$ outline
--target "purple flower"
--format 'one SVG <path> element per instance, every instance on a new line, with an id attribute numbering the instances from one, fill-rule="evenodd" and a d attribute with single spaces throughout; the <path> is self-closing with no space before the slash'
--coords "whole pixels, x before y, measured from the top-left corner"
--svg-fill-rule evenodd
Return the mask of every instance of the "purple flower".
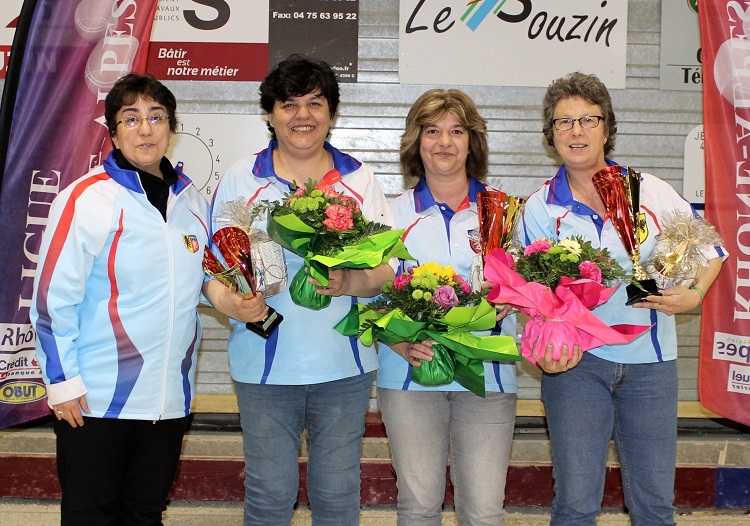
<path id="1" fill-rule="evenodd" d="M 442 309 L 447 310 L 459 304 L 459 300 L 455 290 L 452 286 L 444 285 L 436 289 L 433 295 L 432 301 L 439 305 Z"/>

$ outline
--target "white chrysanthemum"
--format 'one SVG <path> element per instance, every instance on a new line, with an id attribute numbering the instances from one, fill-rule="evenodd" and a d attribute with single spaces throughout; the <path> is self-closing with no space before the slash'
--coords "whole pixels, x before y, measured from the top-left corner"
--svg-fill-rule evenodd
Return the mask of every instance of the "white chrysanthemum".
<path id="1" fill-rule="evenodd" d="M 574 239 L 567 238 L 569 239 L 564 239 L 559 242 L 559 245 L 563 247 L 572 253 L 576 255 L 580 255 L 582 250 L 580 243 Z"/>

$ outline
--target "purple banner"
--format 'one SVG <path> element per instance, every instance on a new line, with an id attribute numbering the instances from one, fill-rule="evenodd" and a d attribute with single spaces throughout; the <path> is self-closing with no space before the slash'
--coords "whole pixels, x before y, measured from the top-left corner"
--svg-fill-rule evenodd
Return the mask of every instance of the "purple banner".
<path id="1" fill-rule="evenodd" d="M 35 357 L 35 335 L 29 320 L 29 310 L 41 236 L 46 225 L 50 204 L 60 190 L 98 164 L 111 148 L 104 117 L 104 99 L 116 80 L 130 71 L 144 71 L 157 0 L 83 0 L 77 1 L 27 0 L 21 12 L 3 96 L 3 119 L 0 137 L 8 137 L 0 195 L 0 267 L 3 271 L 3 284 L 0 288 L 0 429 L 47 415 L 46 392 Z M 19 35 L 27 35 L 24 42 L 18 42 Z"/>

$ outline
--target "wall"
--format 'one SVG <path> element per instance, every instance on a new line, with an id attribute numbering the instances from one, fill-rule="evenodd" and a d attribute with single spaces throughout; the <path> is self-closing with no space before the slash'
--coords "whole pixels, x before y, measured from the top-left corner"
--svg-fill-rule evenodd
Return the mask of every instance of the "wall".
<path id="1" fill-rule="evenodd" d="M 398 147 L 406 114 L 411 103 L 427 89 L 446 86 L 422 85 L 399 85 L 398 80 L 398 0 L 360 0 L 359 79 L 358 84 L 341 84 L 342 100 L 332 136 L 332 144 L 372 166 L 387 195 L 398 194 L 406 187 L 398 167 Z M 618 122 L 617 146 L 611 157 L 619 162 L 659 176 L 681 191 L 683 172 L 683 145 L 688 132 L 702 121 L 701 92 L 659 91 L 660 2 L 656 0 L 629 0 L 629 20 L 626 89 L 611 91 Z M 553 175 L 558 163 L 541 134 L 541 102 L 545 90 L 541 88 L 511 88 L 480 86 L 462 86 L 458 83 L 454 87 L 462 89 L 472 96 L 488 123 L 491 159 L 489 184 L 510 193 L 526 196 Z M 214 112 L 260 114 L 256 83 L 211 83 L 171 82 L 170 86 L 178 97 L 180 111 L 192 113 Z M 203 393 L 229 394 L 233 391 L 228 379 L 225 341 L 228 336 L 227 322 L 207 309 L 203 314 L 205 331 L 199 364 L 199 390 Z M 680 400 L 697 401 L 697 359 L 701 312 L 697 310 L 678 316 Z M 519 398 L 539 399 L 539 373 L 526 363 L 519 368 Z M 581 71 L 586 71 L 585 58 L 581 59 Z M 435 56 L 436 67 L 441 67 L 439 56 Z"/>
<path id="2" fill-rule="evenodd" d="M 683 143 L 688 132 L 702 121 L 701 92 L 659 91 L 660 2 L 656 0 L 628 0 L 627 89 L 611 91 L 619 124 L 616 149 L 611 156 L 619 162 L 659 176 L 682 191 Z M 342 101 L 332 137 L 333 144 L 372 166 L 387 195 L 399 194 L 405 186 L 398 168 L 398 146 L 405 116 L 411 103 L 427 89 L 446 86 L 420 85 L 399 85 L 398 80 L 398 0 L 360 0 L 359 83 L 342 85 Z M 552 176 L 558 163 L 541 135 L 541 101 L 545 89 L 462 86 L 459 81 L 455 86 L 471 94 L 488 123 L 491 159 L 489 184 L 513 194 L 526 195 Z M 260 114 L 256 82 L 234 83 L 174 81 L 167 83 L 177 96 L 180 111 L 187 113 Z M 199 361 L 199 392 L 207 394 L 230 394 L 232 390 L 224 344 L 229 334 L 227 321 L 210 309 L 201 309 L 205 330 Z M 697 310 L 678 316 L 680 400 L 697 401 L 697 351 L 701 312 Z M 519 396 L 523 399 L 537 399 L 539 395 L 539 374 L 532 366 L 520 365 Z M 581 57 L 581 70 L 586 72 L 586 58 Z M 439 56 L 434 56 L 436 67 L 443 67 Z"/>

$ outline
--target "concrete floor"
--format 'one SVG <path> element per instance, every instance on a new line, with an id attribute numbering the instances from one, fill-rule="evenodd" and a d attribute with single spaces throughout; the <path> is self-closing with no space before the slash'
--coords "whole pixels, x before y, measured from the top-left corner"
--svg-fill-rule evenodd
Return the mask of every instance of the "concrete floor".
<path id="1" fill-rule="evenodd" d="M 242 526 L 242 503 L 172 502 L 164 516 L 164 526 Z M 3 526 L 55 526 L 59 524 L 59 505 L 57 500 L 0 499 L 0 517 Z M 701 510 L 680 512 L 676 518 L 677 526 L 750 526 L 750 510 Z M 544 509 L 510 509 L 505 526 L 547 526 L 549 519 L 548 511 Z M 388 506 L 363 510 L 360 525 L 365 526 L 390 526 L 396 524 L 396 511 Z M 629 521 L 626 515 L 619 513 L 604 513 L 598 520 L 598 526 L 629 526 Z M 306 509 L 296 510 L 291 526 L 306 526 L 311 524 L 310 512 Z M 442 526 L 458 526 L 458 522 L 453 512 L 444 512 Z"/>

